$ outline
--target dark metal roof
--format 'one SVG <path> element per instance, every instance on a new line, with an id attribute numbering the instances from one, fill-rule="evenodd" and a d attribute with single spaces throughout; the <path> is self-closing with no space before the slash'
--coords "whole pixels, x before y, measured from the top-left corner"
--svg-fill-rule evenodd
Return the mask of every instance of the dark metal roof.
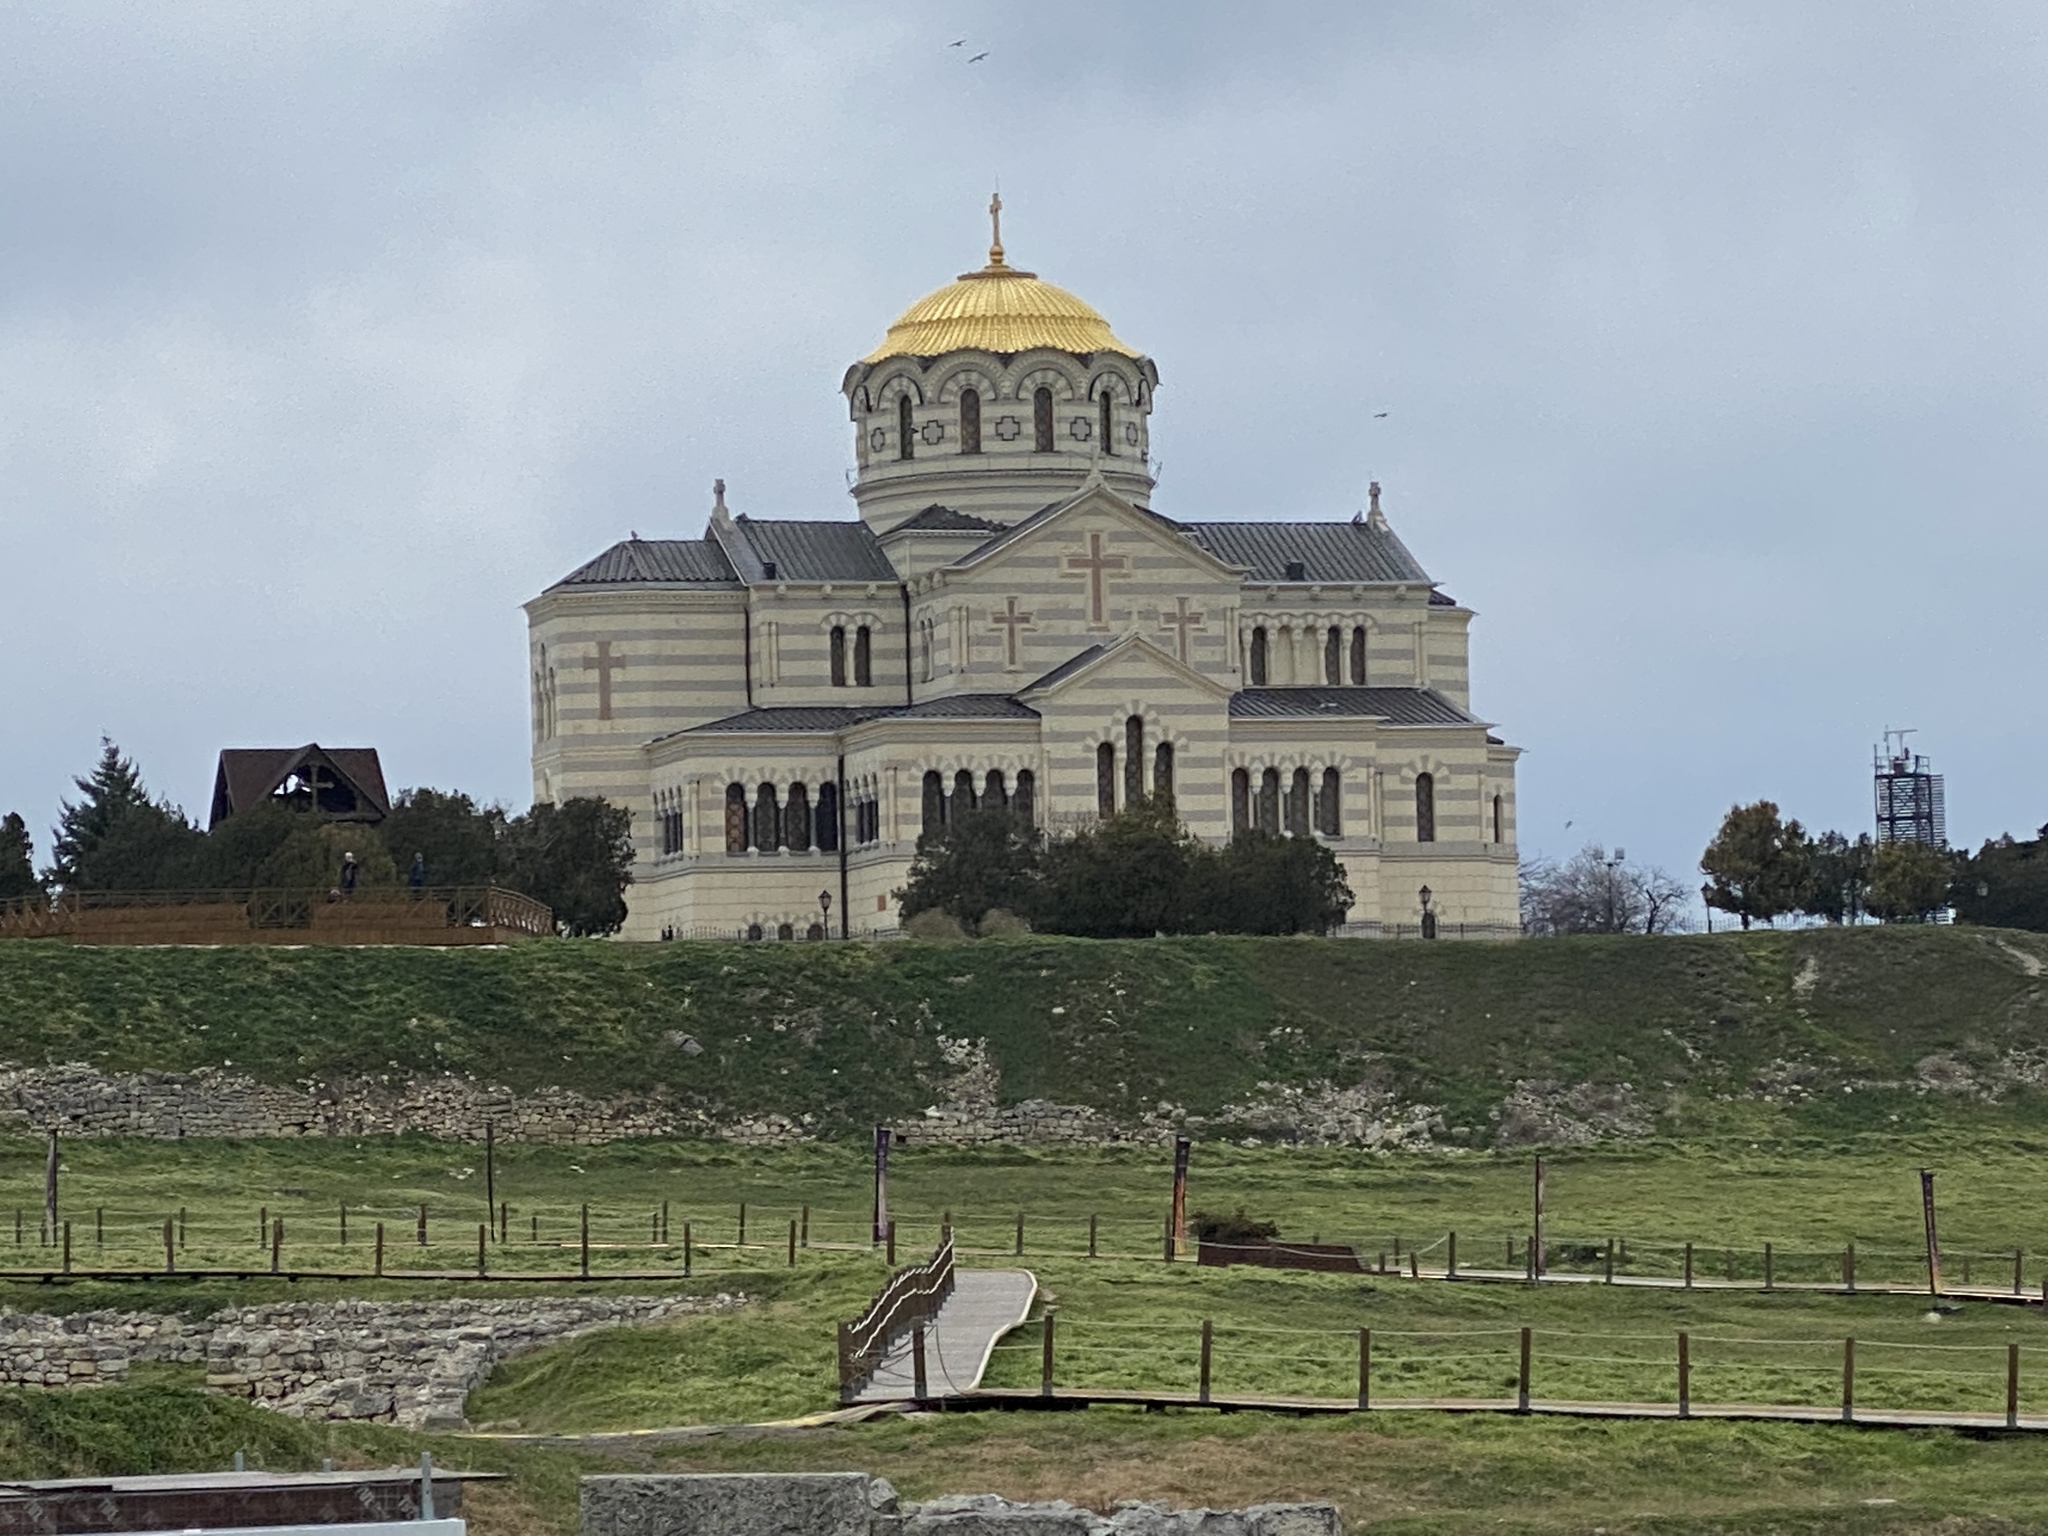
<path id="1" fill-rule="evenodd" d="M 1429 596 L 1429 605 L 1451 607 L 1460 606 L 1454 598 L 1438 590 L 1432 589 Z"/>
<path id="2" fill-rule="evenodd" d="M 933 532 L 994 534 L 1005 530 L 1010 525 L 960 512 L 934 503 L 895 527 L 891 532 Z"/>
<path id="3" fill-rule="evenodd" d="M 1397 725 L 1472 725 L 1478 720 L 1433 689 L 1412 687 L 1266 687 L 1242 689 L 1230 699 L 1229 714 L 1234 719 L 1269 718 L 1378 718 Z"/>
<path id="4" fill-rule="evenodd" d="M 631 539 L 614 545 L 561 580 L 556 587 L 634 583 L 672 583 L 735 584 L 739 577 L 717 544 L 709 540 L 649 540 Z"/>
<path id="5" fill-rule="evenodd" d="M 999 694 L 958 694 L 930 699 L 892 712 L 891 718 L 910 719 L 939 718 L 1001 718 L 1038 719 L 1038 712 L 1011 696 Z"/>
<path id="6" fill-rule="evenodd" d="M 912 706 L 785 706 L 756 708 L 673 734 L 786 732 L 804 734 L 827 734 L 878 719 L 1036 719 L 1037 712 L 1010 696 L 995 694 L 962 694 L 927 700 Z"/>
<path id="7" fill-rule="evenodd" d="M 850 581 L 898 583 L 900 578 L 870 528 L 862 521 L 754 520 L 742 514 L 732 520 L 735 531 L 764 567 L 760 580 L 804 582 Z M 774 566 L 774 576 L 766 576 L 766 566 Z"/>
<path id="8" fill-rule="evenodd" d="M 1353 583 L 1429 583 L 1430 579 L 1390 527 L 1366 521 L 1350 522 L 1214 522 L 1185 524 L 1185 532 L 1219 559 L 1248 569 L 1247 581 L 1254 583 L 1310 582 L 1335 585 Z M 1302 574 L 1290 577 L 1289 566 L 1298 563 Z"/>
<path id="9" fill-rule="evenodd" d="M 1097 644 L 1087 648 L 1026 686 L 1023 691 L 1027 692 L 1051 686 L 1073 674 L 1104 653 L 1105 646 Z"/>

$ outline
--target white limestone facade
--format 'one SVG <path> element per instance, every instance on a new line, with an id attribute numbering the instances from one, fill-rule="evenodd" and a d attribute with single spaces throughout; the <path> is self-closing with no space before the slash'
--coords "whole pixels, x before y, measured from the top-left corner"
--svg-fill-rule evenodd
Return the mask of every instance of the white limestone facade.
<path id="1" fill-rule="evenodd" d="M 601 797 L 632 808 L 638 854 L 625 937 L 795 937 L 896 932 L 896 897 L 923 832 L 991 802 L 1025 813 L 1056 835 L 1163 791 L 1194 834 L 1217 842 L 1252 828 L 1327 842 L 1356 896 L 1347 933 L 1415 934 L 1428 907 L 1442 936 L 1510 937 L 1518 930 L 1514 772 L 1518 753 L 1470 709 L 1469 610 L 1447 596 L 1394 533 L 1378 503 L 1346 521 L 1179 522 L 1153 507 L 1148 455 L 1157 370 L 1076 297 L 1006 265 L 998 237 L 989 264 L 915 304 L 842 382 L 854 432 L 856 518 L 772 521 L 733 513 L 720 483 L 703 537 L 617 543 L 528 603 L 535 798 Z"/>

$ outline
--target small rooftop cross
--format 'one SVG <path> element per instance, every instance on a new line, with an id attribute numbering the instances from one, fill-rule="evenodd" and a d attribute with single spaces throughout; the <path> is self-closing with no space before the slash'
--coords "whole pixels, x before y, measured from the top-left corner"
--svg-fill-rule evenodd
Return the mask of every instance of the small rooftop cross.
<path id="1" fill-rule="evenodd" d="M 989 253 L 989 266 L 994 267 L 1005 266 L 1005 255 L 1000 234 L 1000 215 L 1002 206 L 999 192 L 992 194 L 989 210 L 992 226 L 992 241 Z"/>

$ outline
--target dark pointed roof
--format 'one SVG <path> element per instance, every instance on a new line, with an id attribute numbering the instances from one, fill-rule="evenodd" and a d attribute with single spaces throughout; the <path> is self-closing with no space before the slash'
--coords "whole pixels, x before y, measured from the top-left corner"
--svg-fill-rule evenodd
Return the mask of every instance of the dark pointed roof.
<path id="1" fill-rule="evenodd" d="M 857 724 L 880 719 L 1037 719 L 1038 712 L 1008 694 L 958 694 L 929 699 L 910 706 L 780 706 L 755 708 L 671 734 L 784 732 L 797 733 L 833 733 Z"/>
<path id="2" fill-rule="evenodd" d="M 389 813 L 389 797 L 375 748 L 324 749 L 313 743 L 298 748 L 224 749 L 219 755 L 208 828 L 236 813 L 262 803 L 292 775 L 302 770 L 322 772 L 324 780 L 319 806 L 308 806 L 333 819 L 380 823 Z"/>
<path id="3" fill-rule="evenodd" d="M 643 540 L 635 538 L 615 544 L 556 583 L 556 587 L 653 583 L 658 584 L 736 585 L 739 576 L 719 546 L 712 540 Z"/>
<path id="4" fill-rule="evenodd" d="M 1247 581 L 1258 585 L 1303 582 L 1333 585 L 1368 583 L 1405 583 L 1432 585 L 1431 580 L 1392 529 L 1383 523 L 1359 522 L 1206 522 L 1183 525 L 1188 535 L 1220 560 L 1248 569 Z M 1298 563 L 1302 574 L 1290 577 L 1289 567 Z"/>
<path id="5" fill-rule="evenodd" d="M 1268 718 L 1375 718 L 1397 725 L 1477 725 L 1477 719 L 1434 689 L 1404 686 L 1368 687 L 1306 687 L 1261 687 L 1242 689 L 1231 697 L 1229 712 L 1233 719 Z"/>
<path id="6" fill-rule="evenodd" d="M 957 511 L 934 503 L 893 528 L 889 532 L 929 532 L 994 534 L 1005 530 L 1010 525 Z"/>

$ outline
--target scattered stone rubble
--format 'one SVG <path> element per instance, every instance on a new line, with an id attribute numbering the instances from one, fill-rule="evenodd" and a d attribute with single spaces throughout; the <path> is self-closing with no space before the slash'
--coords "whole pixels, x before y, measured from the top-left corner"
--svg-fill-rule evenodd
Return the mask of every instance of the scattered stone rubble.
<path id="1" fill-rule="evenodd" d="M 527 1350 L 607 1327 L 729 1310 L 745 1298 L 723 1294 L 712 1297 L 459 1298 L 408 1302 L 336 1301 L 224 1309 L 199 1322 L 149 1313 L 87 1312 L 63 1317 L 0 1311 L 0 1383 L 47 1386 L 109 1384 L 124 1380 L 136 1359 L 204 1363 L 208 1386 L 302 1418 L 387 1420 L 415 1429 L 460 1427 L 465 1400 L 499 1362 Z"/>
<path id="2" fill-rule="evenodd" d="M 1163 1503 L 1123 1502 L 1107 1515 L 1063 1501 L 1021 1503 L 990 1495 L 958 1495 L 902 1505 L 887 1480 L 858 1473 L 821 1474 L 713 1474 L 586 1477 L 582 1482 L 580 1536 L 778 1536 L 797 1530 L 809 1536 L 1344 1536 L 1340 1511 L 1328 1503 L 1266 1504 L 1239 1510 L 1175 1509 Z"/>

